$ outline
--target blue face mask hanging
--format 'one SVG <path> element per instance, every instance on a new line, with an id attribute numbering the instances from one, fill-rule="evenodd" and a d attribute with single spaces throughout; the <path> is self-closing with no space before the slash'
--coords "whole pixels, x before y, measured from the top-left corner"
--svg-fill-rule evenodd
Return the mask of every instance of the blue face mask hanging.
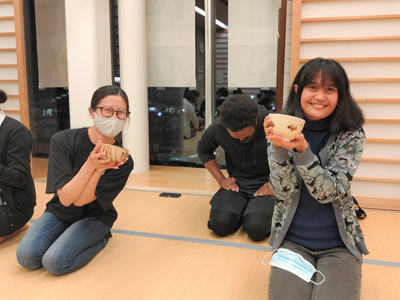
<path id="1" fill-rule="evenodd" d="M 302 279 L 308 283 L 311 282 L 316 285 L 320 285 L 325 281 L 325 277 L 320 271 L 315 269 L 313 265 L 302 257 L 301 255 L 284 248 L 280 248 L 275 252 L 269 264 L 272 266 L 280 268 L 292 273 Z M 323 280 L 321 282 L 317 283 L 311 280 L 312 277 L 315 272 L 319 273 L 323 276 Z M 266 265 L 268 265 L 268 263 L 261 262 Z M 268 256 L 267 255 L 263 260 Z"/>

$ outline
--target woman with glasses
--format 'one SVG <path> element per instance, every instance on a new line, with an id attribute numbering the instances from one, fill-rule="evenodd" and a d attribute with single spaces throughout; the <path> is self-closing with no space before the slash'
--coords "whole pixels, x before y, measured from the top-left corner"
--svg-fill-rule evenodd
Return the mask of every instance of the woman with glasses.
<path id="1" fill-rule="evenodd" d="M 63 275 L 76 271 L 84 266 L 101 250 L 105 247 L 111 235 L 110 230 L 117 217 L 117 213 L 113 205 L 113 201 L 124 187 L 133 167 L 133 159 L 129 156 L 119 163 L 112 163 L 109 159 L 103 160 L 104 153 L 99 153 L 102 144 L 122 145 L 115 138 L 125 126 L 130 113 L 128 98 L 124 91 L 118 87 L 112 86 L 103 86 L 94 92 L 89 110 L 89 114 L 94 121 L 93 127 L 66 130 L 56 134 L 51 138 L 46 193 L 53 194 L 43 215 L 35 222 L 24 236 L 17 249 L 17 258 L 20 264 L 29 269 L 37 269 L 43 266 L 46 270 L 55 275 Z"/>

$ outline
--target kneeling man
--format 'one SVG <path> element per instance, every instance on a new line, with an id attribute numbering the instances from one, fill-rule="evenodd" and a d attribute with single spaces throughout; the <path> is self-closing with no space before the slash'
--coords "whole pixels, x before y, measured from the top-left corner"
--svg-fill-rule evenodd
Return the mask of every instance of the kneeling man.
<path id="1" fill-rule="evenodd" d="M 272 215 L 276 199 L 269 185 L 269 170 L 267 152 L 267 142 L 263 126 L 264 118 L 271 112 L 266 110 L 264 106 L 260 106 L 246 95 L 238 95 L 225 101 L 219 108 L 220 114 L 202 135 L 197 147 L 199 158 L 207 169 L 219 184 L 220 188 L 211 200 L 211 211 L 207 227 L 220 236 L 224 236 L 236 231 L 243 226 L 250 238 L 256 241 L 261 241 L 270 235 Z M 218 165 L 213 152 L 220 146 L 225 150 L 226 165 L 229 177 L 225 178 Z"/>

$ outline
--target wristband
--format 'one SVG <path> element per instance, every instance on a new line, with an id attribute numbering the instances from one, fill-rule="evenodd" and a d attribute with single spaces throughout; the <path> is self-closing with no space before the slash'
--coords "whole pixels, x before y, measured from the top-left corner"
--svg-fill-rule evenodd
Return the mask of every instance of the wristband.
<path id="1" fill-rule="evenodd" d="M 105 171 L 104 169 L 102 173 L 100 173 L 96 170 L 98 169 L 93 170 L 96 171 L 94 172 L 101 176 L 104 175 Z"/>

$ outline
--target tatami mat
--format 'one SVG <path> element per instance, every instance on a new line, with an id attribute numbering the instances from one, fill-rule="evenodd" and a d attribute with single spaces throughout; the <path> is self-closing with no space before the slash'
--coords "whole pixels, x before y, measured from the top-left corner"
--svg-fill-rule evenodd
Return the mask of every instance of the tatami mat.
<path id="1" fill-rule="evenodd" d="M 127 292 L 131 294 L 133 299 L 262 299 L 266 299 L 267 295 L 268 275 L 268 268 L 260 264 L 263 253 L 259 251 L 246 250 L 173 241 L 152 239 L 132 255 L 131 259 L 126 261 L 118 269 L 114 269 L 108 276 L 99 281 L 97 285 L 90 288 L 78 299 L 108 299 L 116 296 L 122 299 L 129 299 Z"/>
<path id="2" fill-rule="evenodd" d="M 255 242 L 249 238 L 246 232 L 242 229 L 241 229 L 235 233 L 222 238 L 218 236 L 208 229 L 207 224 L 211 207 L 209 203 L 212 197 L 203 197 L 197 201 L 183 214 L 174 220 L 159 233 L 164 234 L 182 236 L 201 239 L 208 239 L 236 243 L 242 243 L 251 244 L 268 247 L 267 240 L 260 242 Z"/>
<path id="3" fill-rule="evenodd" d="M 184 174 L 177 168 L 172 171 L 170 176 L 165 176 L 156 170 L 157 184 L 149 177 L 142 182 L 148 180 L 156 186 L 156 192 L 136 191 L 130 185 L 115 199 L 115 205 L 120 215 L 113 228 L 113 236 L 106 247 L 84 268 L 71 274 L 60 277 L 53 276 L 43 269 L 30 271 L 20 267 L 14 254 L 24 232 L 0 245 L 0 281 L 3 287 L 0 292 L 0 299 L 135 299 L 229 299 L 246 299 L 255 300 L 268 298 L 268 282 L 270 267 L 261 264 L 262 258 L 269 253 L 269 246 L 266 241 L 260 242 L 251 241 L 243 230 L 223 238 L 216 236 L 206 226 L 210 208 L 209 202 L 212 196 L 185 194 L 178 198 L 167 198 L 158 196 L 164 186 L 188 186 L 187 182 L 198 181 L 191 188 L 206 191 L 207 178 L 201 187 L 199 182 L 204 174 L 195 169 L 188 170 L 189 174 Z M 361 224 L 366 236 L 366 241 L 371 254 L 365 257 L 363 272 L 362 300 L 391 299 L 400 299 L 400 256 L 397 250 L 400 246 L 400 240 L 397 228 L 400 223 L 400 212 L 367 211 L 368 217 Z M 45 181 L 38 177 L 35 182 L 38 200 L 32 220 L 39 219 L 45 208 L 45 204 L 52 196 L 45 194 Z M 164 182 L 159 181 L 164 176 Z"/>
<path id="4" fill-rule="evenodd" d="M 194 194 L 210 195 L 214 194 L 216 190 L 220 187 L 210 173 L 204 168 L 186 168 L 178 167 L 156 166 L 150 166 L 151 171 L 143 174 L 131 174 L 127 183 L 127 188 L 137 189 L 152 190 L 170 192 Z M 227 175 L 226 170 L 222 170 L 226 177 Z"/>
<path id="5" fill-rule="evenodd" d="M 104 250 L 99 253 L 87 266 L 76 272 L 61 277 L 57 277 L 52 275 L 42 268 L 37 270 L 28 270 L 20 266 L 16 260 L 15 253 L 19 242 L 24 234 L 20 234 L 15 238 L 0 245 L 0 258 L 1 264 L 0 277 L 3 287 L 0 293 L 0 299 L 18 300 L 25 299 L 38 299 L 42 300 L 51 299 L 77 299 L 90 287 L 95 286 L 103 278 L 108 276 L 114 269 L 125 261 L 129 259 L 133 252 L 139 248 L 151 238 L 137 237 L 133 238 L 126 236 L 114 235 Z M 129 298 L 130 293 L 126 291 L 128 296 L 124 299 L 137 299 L 135 298 Z M 122 280 L 124 278 L 118 277 L 114 279 Z M 86 299 L 93 299 L 91 296 Z"/>
<path id="6" fill-rule="evenodd" d="M 363 264 L 362 291 L 361 296 L 361 300 L 400 300 L 400 287 L 399 283 L 400 277 L 400 268 L 379 266 L 367 264 Z"/>
<path id="7" fill-rule="evenodd" d="M 202 196 L 193 196 L 183 195 L 179 198 L 172 198 L 160 197 L 158 193 L 122 191 L 118 197 L 114 202 L 115 207 L 119 213 L 119 216 L 113 227 L 119 229 L 157 233 L 167 226 L 172 221 L 182 214 Z"/>
<path id="8" fill-rule="evenodd" d="M 370 260 L 379 260 L 396 262 L 400 263 L 400 235 L 399 231 L 400 227 L 400 212 L 369 211 L 367 209 L 367 218 L 360 221 L 361 226 L 365 235 L 366 244 L 370 253 L 366 258 Z M 400 300 L 400 293 L 398 298 Z M 397 280 L 400 280 L 399 276 Z"/>

